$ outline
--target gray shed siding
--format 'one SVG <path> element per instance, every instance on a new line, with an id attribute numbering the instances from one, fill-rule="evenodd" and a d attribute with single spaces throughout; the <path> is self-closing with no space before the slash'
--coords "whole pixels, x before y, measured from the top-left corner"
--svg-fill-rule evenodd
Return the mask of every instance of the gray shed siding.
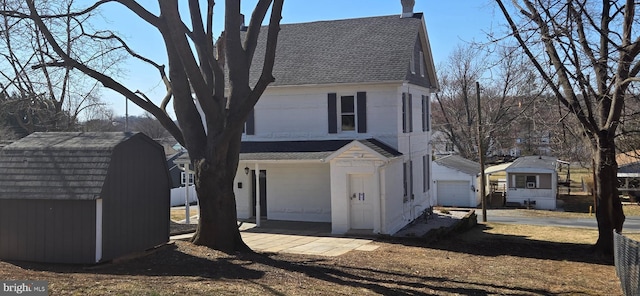
<path id="1" fill-rule="evenodd" d="M 166 162 L 162 161 L 165 157 L 162 147 L 150 139 L 136 135 L 129 140 L 120 144 L 114 149 L 107 177 L 102 191 L 103 205 L 103 255 L 102 260 L 109 260 L 133 252 L 142 251 L 167 242 L 169 237 L 170 179 Z"/>
<path id="2" fill-rule="evenodd" d="M 7 260 L 87 264 L 114 259 L 135 252 L 139 252 L 167 242 L 169 238 L 169 222 L 170 180 L 163 147 L 143 134 L 113 133 L 35 133 L 0 150 L 0 258 Z"/>
<path id="3" fill-rule="evenodd" d="M 95 238 L 96 218 L 95 200 L 28 200 L 0 199 L 0 258 L 9 258 L 13 260 L 21 260 L 58 263 L 62 262 L 67 263 L 83 264 L 95 262 Z"/>

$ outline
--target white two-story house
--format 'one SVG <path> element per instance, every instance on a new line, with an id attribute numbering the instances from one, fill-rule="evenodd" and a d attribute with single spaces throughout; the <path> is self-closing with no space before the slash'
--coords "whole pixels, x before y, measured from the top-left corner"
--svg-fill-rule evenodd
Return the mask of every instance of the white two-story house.
<path id="1" fill-rule="evenodd" d="M 281 25 L 274 69 L 275 80 L 257 103 L 245 126 L 238 170 L 235 183 L 238 217 L 277 220 L 331 222 L 332 233 L 340 234 L 356 229 L 377 234 L 394 234 L 436 202 L 430 194 L 430 171 L 431 161 L 429 100 L 438 87 L 423 14 L 413 12 L 412 4 L 397 15 Z M 261 34 L 262 48 L 257 49 L 252 73 L 257 78 L 261 70 L 265 33 Z"/>

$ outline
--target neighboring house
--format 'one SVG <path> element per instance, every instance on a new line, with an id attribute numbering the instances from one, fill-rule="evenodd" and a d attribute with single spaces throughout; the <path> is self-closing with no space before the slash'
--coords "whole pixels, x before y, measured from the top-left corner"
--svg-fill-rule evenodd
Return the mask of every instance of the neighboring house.
<path id="1" fill-rule="evenodd" d="M 547 209 L 551 210 L 556 209 L 557 187 L 558 178 L 556 169 L 557 165 L 557 159 L 552 157 L 544 156 L 526 156 L 517 159 L 505 169 L 507 186 L 506 203 L 516 203 L 538 209 Z"/>
<path id="2" fill-rule="evenodd" d="M 143 251 L 167 242 L 169 238 L 169 188 L 170 184 L 163 147 L 143 134 L 119 133 L 39 133 L 34 133 L 3 148 L 0 152 L 0 258 L 6 260 L 18 260 L 46 262 L 88 264 L 111 260 L 131 253 Z"/>
<path id="3" fill-rule="evenodd" d="M 433 195 L 435 195 L 437 200 L 437 205 L 446 206 L 469 207 L 475 207 L 481 203 L 479 188 L 480 164 L 457 155 L 448 155 L 435 160 L 432 167 L 432 178 L 435 185 Z"/>
<path id="4" fill-rule="evenodd" d="M 618 188 L 621 194 L 635 197 L 637 201 L 640 196 L 640 150 L 636 150 L 617 154 L 616 159 L 618 166 L 617 176 L 618 180 Z"/>
<path id="5" fill-rule="evenodd" d="M 235 193 L 239 218 L 260 217 L 277 220 L 331 222 L 333 234 L 344 233 L 355 229 L 384 234 L 394 234 L 436 201 L 430 193 L 430 169 L 431 163 L 429 98 L 438 87 L 423 13 L 412 13 L 412 6 L 403 8 L 403 14 L 387 16 L 281 25 L 274 69 L 275 80 L 264 93 L 246 122 L 236 180 Z M 256 81 L 261 69 L 266 33 L 262 31 L 252 70 L 252 79 Z"/>
<path id="6" fill-rule="evenodd" d="M 433 130 L 431 136 L 431 141 L 430 143 L 432 147 L 433 155 L 438 156 L 446 155 L 459 154 L 454 144 L 444 132 L 440 131 Z"/>

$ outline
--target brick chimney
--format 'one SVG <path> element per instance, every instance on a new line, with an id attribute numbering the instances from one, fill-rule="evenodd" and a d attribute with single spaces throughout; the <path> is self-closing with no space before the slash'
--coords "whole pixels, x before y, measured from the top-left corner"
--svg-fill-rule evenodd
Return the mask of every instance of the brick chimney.
<path id="1" fill-rule="evenodd" d="M 401 0 L 401 2 L 403 9 L 401 16 L 401 18 L 413 17 L 414 14 L 413 9 L 415 4 L 415 0 Z"/>

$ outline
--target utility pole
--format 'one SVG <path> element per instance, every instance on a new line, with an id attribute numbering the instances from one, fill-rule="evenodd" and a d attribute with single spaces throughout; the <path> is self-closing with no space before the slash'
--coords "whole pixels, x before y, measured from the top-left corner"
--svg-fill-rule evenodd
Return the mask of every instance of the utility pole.
<path id="1" fill-rule="evenodd" d="M 478 137 L 478 148 L 481 176 L 480 175 L 481 183 L 480 190 L 482 210 L 483 222 L 487 222 L 487 216 L 486 207 L 487 209 L 486 201 L 486 197 L 485 190 L 486 186 L 485 175 L 484 159 L 483 138 L 483 133 L 481 116 L 480 95 L 480 86 L 479 82 L 476 82 L 477 102 L 477 112 L 478 118 L 477 123 Z"/>

